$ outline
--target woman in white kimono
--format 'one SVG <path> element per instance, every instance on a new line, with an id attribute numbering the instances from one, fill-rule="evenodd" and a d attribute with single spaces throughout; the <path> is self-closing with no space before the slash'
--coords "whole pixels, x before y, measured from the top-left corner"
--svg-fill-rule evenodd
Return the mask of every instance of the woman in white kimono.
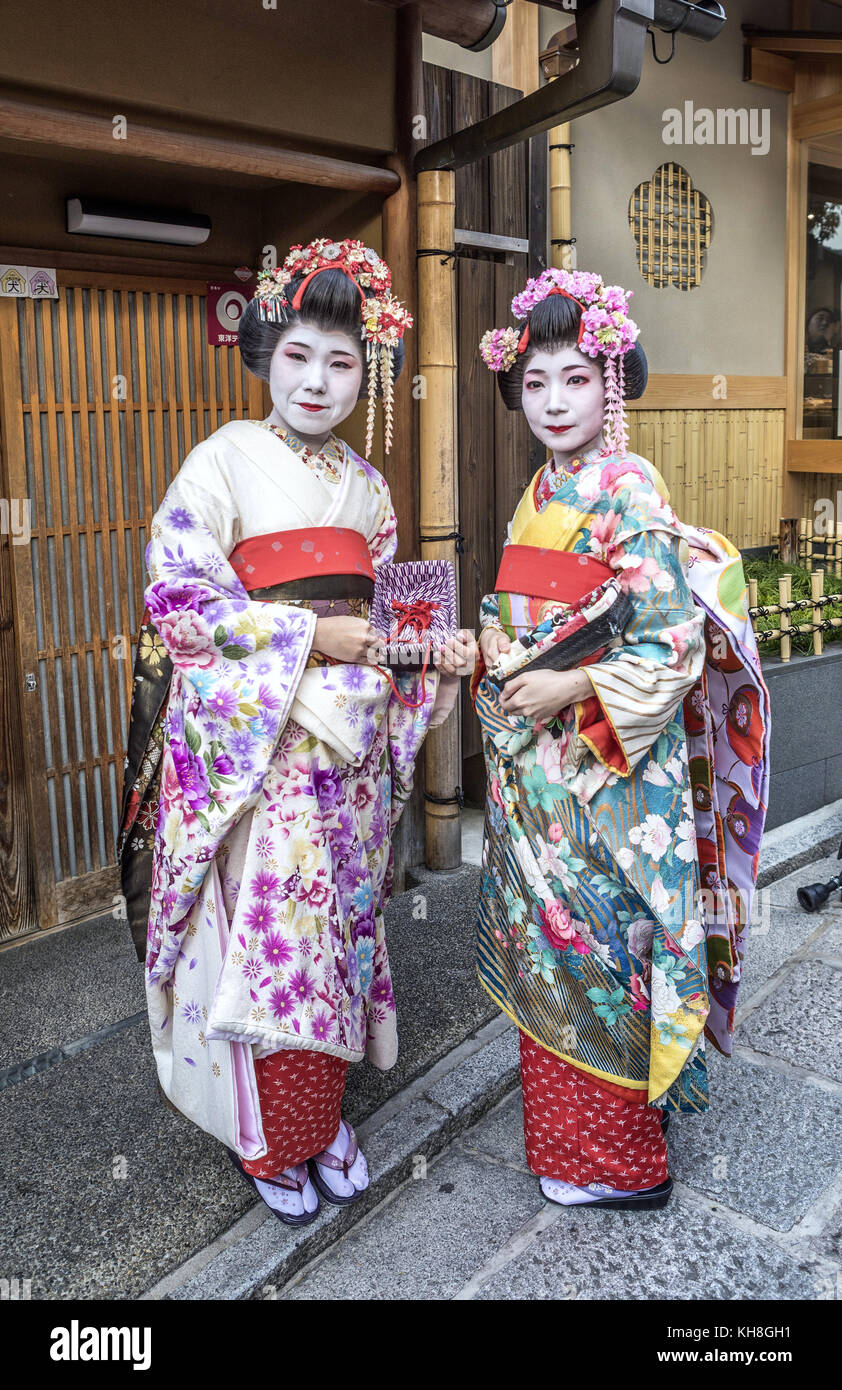
<path id="1" fill-rule="evenodd" d="M 225 1143 L 234 1162 L 280 1219 L 295 1225 L 315 1219 L 319 1193 L 337 1205 L 356 1200 L 368 1183 L 367 1164 L 341 1111 L 348 1063 L 366 1056 L 379 1068 L 391 1068 L 397 1056 L 395 1009 L 382 917 L 391 884 L 391 835 L 412 786 L 414 761 L 428 728 L 446 718 L 474 658 L 472 638 L 455 633 L 426 679 L 405 671 L 391 681 L 372 663 L 378 638 L 367 618 L 374 576 L 396 553 L 396 523 L 385 479 L 332 432 L 368 391 L 370 444 L 375 395 L 385 387 L 388 446 L 393 368 L 402 364 L 402 333 L 412 320 L 390 294 L 390 272 L 374 251 L 358 242 L 319 241 L 292 250 L 282 268 L 262 277 L 240 327 L 240 344 L 246 366 L 268 382 L 274 408 L 266 421 L 230 421 L 190 452 L 155 515 L 146 557 L 150 580 L 138 653 L 120 843 L 124 888 L 136 942 L 149 905 L 145 947 L 147 1004 L 160 1086 L 178 1110 Z"/>

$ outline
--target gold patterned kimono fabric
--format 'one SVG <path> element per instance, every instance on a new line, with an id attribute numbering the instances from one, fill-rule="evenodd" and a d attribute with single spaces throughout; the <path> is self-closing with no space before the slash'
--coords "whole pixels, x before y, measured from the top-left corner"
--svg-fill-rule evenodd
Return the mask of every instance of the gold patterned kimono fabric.
<path id="1" fill-rule="evenodd" d="M 297 435 L 283 427 L 267 421 L 256 421 L 257 424 L 275 434 L 279 439 L 300 456 L 307 467 L 323 476 L 331 482 L 340 482 L 346 458 L 344 444 L 331 433 L 320 450 L 314 451 Z"/>

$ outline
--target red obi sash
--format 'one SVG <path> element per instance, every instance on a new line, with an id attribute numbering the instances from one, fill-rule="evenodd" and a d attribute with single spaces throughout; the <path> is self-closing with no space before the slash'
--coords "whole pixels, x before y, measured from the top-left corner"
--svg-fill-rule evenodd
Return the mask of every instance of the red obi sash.
<path id="1" fill-rule="evenodd" d="M 375 577 L 367 541 L 362 534 L 352 529 L 328 526 L 286 530 L 249 537 L 238 544 L 227 558 L 247 591 L 315 576 L 338 575 L 364 575 L 374 581 Z"/>
<path id="2" fill-rule="evenodd" d="M 567 603 L 575 603 L 594 588 L 613 577 L 614 572 L 610 566 L 588 555 L 527 545 L 510 544 L 504 547 L 494 590 Z"/>
<path id="3" fill-rule="evenodd" d="M 587 555 L 533 546 L 510 544 L 504 548 L 494 590 L 574 604 L 596 587 L 615 576 L 610 566 Z M 601 763 L 624 776 L 630 775 L 629 762 L 598 696 L 594 694 L 581 702 L 577 709 L 577 732 Z M 471 698 L 475 704 L 479 685 L 485 673 L 485 662 L 480 652 L 470 688 Z M 582 666 L 595 663 L 597 654 L 581 662 Z"/>

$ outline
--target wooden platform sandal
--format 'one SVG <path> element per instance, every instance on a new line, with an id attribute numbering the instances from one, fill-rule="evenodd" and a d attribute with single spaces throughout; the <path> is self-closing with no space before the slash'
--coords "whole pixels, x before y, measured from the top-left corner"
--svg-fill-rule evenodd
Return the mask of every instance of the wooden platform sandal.
<path id="1" fill-rule="evenodd" d="M 309 1224 L 317 1218 L 320 1209 L 318 1205 L 312 1212 L 304 1211 L 297 1215 L 285 1213 L 267 1203 L 258 1189 L 255 1178 L 244 1169 L 241 1159 L 234 1151 L 227 1149 L 231 1161 L 247 1182 L 251 1185 L 273 1214 L 285 1224 L 297 1227 Z M 308 1178 L 307 1165 L 303 1163 L 295 1166 L 296 1177 L 292 1178 L 284 1174 L 277 1178 L 261 1178 L 260 1182 L 266 1183 L 272 1186 L 302 1194 Z"/>
<path id="2" fill-rule="evenodd" d="M 349 1181 L 349 1171 L 356 1159 L 359 1151 L 357 1139 L 353 1128 L 349 1122 L 342 1120 L 350 1138 L 344 1160 L 325 1150 L 308 1160 L 311 1178 L 321 1196 L 327 1201 L 335 1205 L 342 1206 L 350 1204 L 358 1200 L 367 1189 L 363 1189 L 346 1196 L 338 1195 L 324 1182 L 319 1171 L 319 1165 L 336 1170 L 342 1170 L 345 1179 Z"/>

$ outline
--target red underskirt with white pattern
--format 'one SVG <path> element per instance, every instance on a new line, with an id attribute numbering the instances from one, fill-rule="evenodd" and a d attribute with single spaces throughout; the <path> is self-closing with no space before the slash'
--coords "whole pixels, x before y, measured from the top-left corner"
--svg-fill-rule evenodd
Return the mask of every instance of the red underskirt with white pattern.
<path id="1" fill-rule="evenodd" d="M 323 1151 L 337 1136 L 341 1119 L 341 1107 L 345 1089 L 348 1062 L 335 1056 L 306 1049 L 283 1049 L 254 1061 L 264 1134 L 268 1145 L 267 1155 L 259 1159 L 241 1161 L 245 1171 L 257 1178 L 275 1177 L 285 1170 Z"/>
<path id="2" fill-rule="evenodd" d="M 521 1031 L 520 1040 L 525 1142 L 528 1166 L 534 1173 L 582 1186 L 596 1181 L 622 1191 L 644 1190 L 664 1182 L 668 1176 L 667 1146 L 661 1129 L 661 1111 L 647 1105 L 645 1092 L 595 1078 L 544 1049 Z"/>

